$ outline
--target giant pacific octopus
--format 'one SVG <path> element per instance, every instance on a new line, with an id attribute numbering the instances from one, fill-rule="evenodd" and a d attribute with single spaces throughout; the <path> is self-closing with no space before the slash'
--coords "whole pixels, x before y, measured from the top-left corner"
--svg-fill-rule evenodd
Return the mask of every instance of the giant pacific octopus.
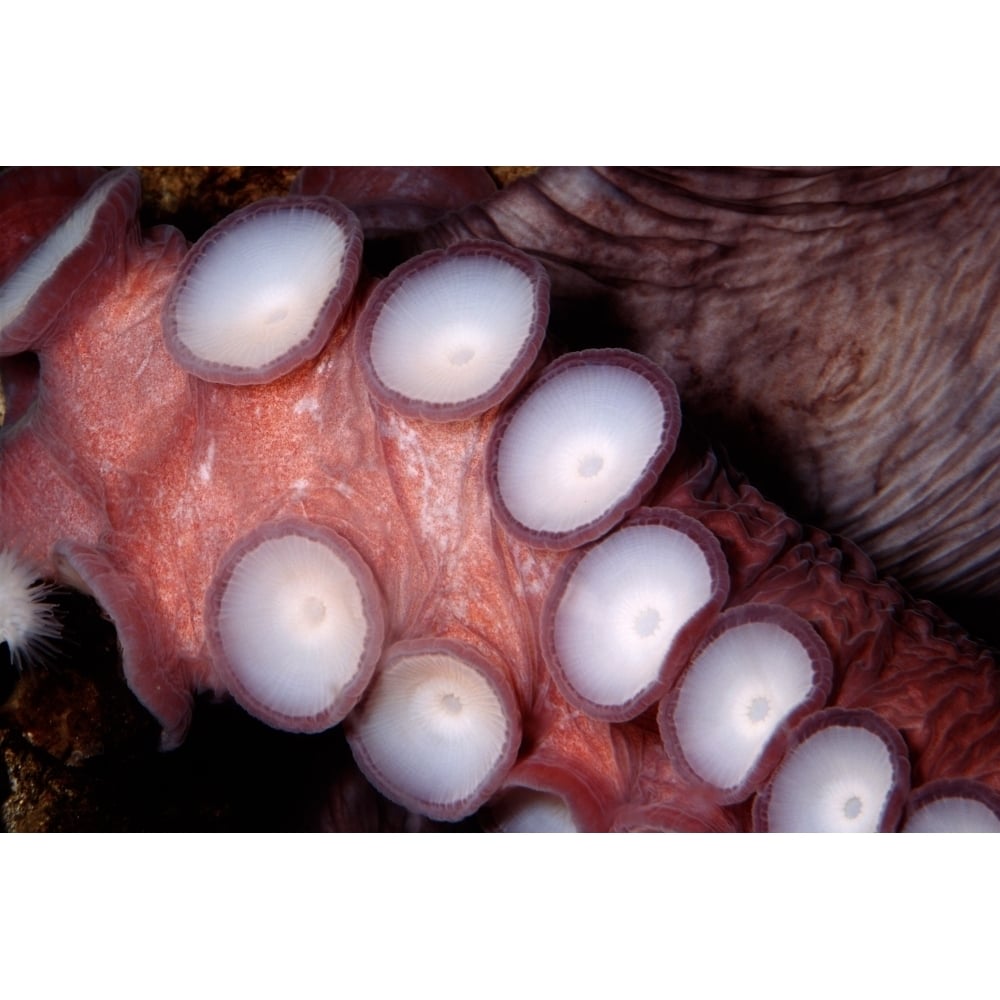
<path id="1" fill-rule="evenodd" d="M 302 172 L 289 197 L 261 201 L 236 214 L 193 245 L 168 226 L 144 233 L 137 226 L 138 176 L 132 171 L 10 171 L 0 177 L 0 351 L 7 421 L 0 436 L 2 547 L 46 577 L 89 591 L 117 627 L 126 682 L 160 725 L 168 751 L 184 741 L 197 692 L 229 696 L 269 726 L 311 734 L 342 724 L 361 773 L 392 802 L 430 820 L 454 822 L 475 814 L 493 829 L 678 830 L 1000 828 L 997 664 L 987 650 L 937 608 L 880 577 L 856 543 L 802 524 L 765 499 L 697 432 L 689 408 L 714 428 L 723 396 L 733 418 L 783 444 L 778 465 L 796 470 L 796 496 L 829 526 L 849 530 L 914 581 L 995 593 L 996 510 L 982 506 L 995 478 L 994 379 L 959 380 L 970 391 L 946 396 L 923 326 L 905 351 L 890 335 L 930 293 L 911 287 L 915 267 L 900 248 L 929 204 L 940 206 L 932 219 L 953 262 L 972 252 L 956 237 L 942 191 L 980 192 L 982 205 L 997 185 L 980 175 L 547 172 L 491 197 L 481 174 Z M 981 332 L 951 350 L 976 367 L 998 350 L 982 276 L 974 267 L 943 282 L 952 298 L 928 308 L 955 339 L 972 314 Z M 929 423 L 923 396 L 906 413 L 874 369 L 896 353 L 917 355 L 915 371 L 902 367 L 900 394 L 924 392 L 938 423 L 917 469 L 902 458 L 921 449 L 902 442 L 892 421 Z M 615 288 L 613 324 L 601 347 L 565 352 L 569 322 L 600 283 Z M 859 266 L 850 290 L 831 264 L 865 250 L 905 275 L 903 294 Z M 979 430 L 979 456 L 951 456 L 937 469 L 949 427 Z M 361 247 L 423 252 L 378 277 Z M 351 779 L 329 789 L 331 826 L 357 801 Z M 860 399 L 875 403 L 875 444 L 863 445 Z M 643 353 L 609 346 L 619 327 Z M 548 238 L 546 212 L 570 213 Z M 555 336 L 545 337 L 551 280 Z M 834 320 L 851 335 L 832 346 Z M 863 478 L 873 454 L 881 479 Z"/>

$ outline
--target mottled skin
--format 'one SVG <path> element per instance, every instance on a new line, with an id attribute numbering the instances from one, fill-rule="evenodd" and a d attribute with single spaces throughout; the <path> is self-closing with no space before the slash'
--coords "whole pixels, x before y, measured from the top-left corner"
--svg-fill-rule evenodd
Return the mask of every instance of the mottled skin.
<path id="1" fill-rule="evenodd" d="M 851 538 L 865 549 L 879 568 L 920 593 L 1000 596 L 1000 284 L 995 266 L 1000 250 L 1000 172 L 991 169 L 839 170 L 650 170 L 556 168 L 544 170 L 435 227 L 420 240 L 425 247 L 475 235 L 503 240 L 543 259 L 553 279 L 555 333 L 588 343 L 620 338 L 662 364 L 677 384 L 685 404 L 747 470 L 799 516 Z"/>
<path id="2" fill-rule="evenodd" d="M 541 604 L 561 558 L 508 538 L 490 515 L 483 465 L 484 444 L 498 412 L 448 426 L 407 419 L 371 400 L 358 373 L 352 342 L 353 324 L 370 286 L 363 286 L 330 344 L 315 360 L 269 386 L 235 387 L 204 384 L 176 368 L 161 343 L 158 314 L 185 247 L 178 234 L 166 232 L 144 242 L 123 233 L 119 279 L 109 293 L 78 301 L 41 348 L 38 403 L 0 438 L 0 503 L 5 541 L 13 540 L 51 573 L 84 580 L 118 626 L 128 683 L 162 724 L 167 746 L 183 738 L 195 690 L 222 690 L 203 641 L 202 603 L 217 560 L 230 543 L 259 520 L 292 513 L 320 519 L 342 533 L 368 561 L 382 589 L 388 611 L 389 640 L 435 635 L 462 639 L 506 670 L 522 711 L 524 732 L 521 754 L 507 782 L 556 791 L 566 798 L 583 828 L 739 829 L 749 825 L 748 805 L 723 808 L 678 776 L 660 742 L 651 712 L 626 726 L 592 721 L 562 701 L 541 660 L 536 630 Z M 901 730 L 910 750 L 915 785 L 932 778 L 972 777 L 1000 791 L 999 691 L 994 660 L 930 605 L 915 604 L 896 585 L 878 580 L 870 563 L 855 547 L 801 526 L 747 485 L 734 486 L 713 455 L 688 436 L 649 499 L 697 517 L 717 535 L 730 561 L 733 588 L 729 603 L 780 601 L 810 621 L 830 646 L 836 672 L 831 704 L 873 708 Z M 331 821 L 351 806 L 331 805 Z"/>
<path id="3" fill-rule="evenodd" d="M 154 243 L 127 242 L 121 251 L 126 275 L 112 292 L 60 318 L 60 334 L 40 351 L 41 376 L 36 407 L 4 432 L 0 489 L 5 535 L 49 572 L 94 587 L 120 630 L 128 682 L 164 725 L 167 746 L 183 738 L 194 690 L 222 690 L 204 646 L 203 598 L 219 557 L 233 541 L 261 519 L 295 513 L 323 520 L 347 537 L 373 568 L 390 611 L 388 641 L 427 634 L 458 637 L 506 663 L 526 663 L 524 602 L 540 603 L 554 559 L 517 545 L 500 546 L 484 495 L 483 450 L 493 417 L 446 426 L 411 421 L 369 401 L 348 335 L 364 297 L 360 296 L 327 350 L 314 361 L 270 385 L 240 389 L 204 383 L 183 373 L 166 354 L 160 331 L 161 307 L 186 245 L 175 232 Z M 73 542 L 54 554 L 53 547 L 62 538 Z M 526 679 L 518 692 L 527 703 Z"/>

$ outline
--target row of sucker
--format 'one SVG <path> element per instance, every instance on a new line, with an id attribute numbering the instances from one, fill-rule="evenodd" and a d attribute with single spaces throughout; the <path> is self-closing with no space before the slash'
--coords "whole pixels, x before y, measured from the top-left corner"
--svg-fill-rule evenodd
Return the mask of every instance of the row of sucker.
<path id="1" fill-rule="evenodd" d="M 673 455 L 681 426 L 676 387 L 658 366 L 625 350 L 593 350 L 562 356 L 530 380 L 548 316 L 548 282 L 541 267 L 525 255 L 492 244 L 471 243 L 404 263 L 370 298 L 359 321 L 357 347 L 372 400 L 415 422 L 480 419 L 502 406 L 490 438 L 485 466 L 494 520 L 503 534 L 526 545 L 566 553 L 537 622 L 536 651 L 565 701 L 588 717 L 616 728 L 655 717 L 662 752 L 692 795 L 726 806 L 746 805 L 754 830 L 1000 829 L 997 796 L 982 782 L 932 782 L 910 791 L 910 762 L 902 734 L 873 710 L 830 707 L 836 683 L 830 651 L 811 622 L 779 603 L 733 597 L 728 561 L 711 525 L 664 505 L 644 507 Z M 500 829 L 584 829 L 594 825 L 552 788 L 505 783 L 516 763 L 530 763 L 532 750 L 522 753 L 519 707 L 502 670 L 459 642 L 429 635 L 409 636 L 384 648 L 384 613 L 370 569 L 347 541 L 317 524 L 280 522 L 234 543 L 207 596 L 210 647 L 231 692 L 250 711 L 283 728 L 315 731 L 343 721 L 359 767 L 388 798 L 432 818 L 456 821 L 491 801 L 493 824 Z M 262 590 L 251 572 L 251 559 L 270 560 L 271 575 L 317 559 L 316 582 L 276 609 L 274 591 Z M 287 634 L 269 651 L 266 637 L 228 623 L 245 620 L 229 610 L 239 602 L 253 614 L 294 619 L 288 631 L 307 636 L 289 655 Z M 339 658 L 335 682 L 308 664 Z M 191 265 L 170 302 L 193 282 Z M 491 326 L 483 313 L 507 302 Z M 310 357 L 325 343 L 311 334 Z M 309 205 L 301 198 L 290 206 L 301 215 Z M 342 217 L 327 203 L 323 219 Z M 270 225 L 278 206 L 266 204 Z"/>

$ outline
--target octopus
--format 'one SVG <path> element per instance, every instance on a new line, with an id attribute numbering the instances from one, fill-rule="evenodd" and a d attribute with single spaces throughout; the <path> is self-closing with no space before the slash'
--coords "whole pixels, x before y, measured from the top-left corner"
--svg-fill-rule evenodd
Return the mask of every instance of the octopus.
<path id="1" fill-rule="evenodd" d="M 115 627 L 126 685 L 155 720 L 168 756 L 186 741 L 199 698 L 225 699 L 268 727 L 318 741 L 335 731 L 351 755 L 322 791 L 321 824 L 333 829 L 469 824 L 504 830 L 857 830 L 1000 829 L 999 689 L 992 652 L 917 592 L 987 602 L 996 597 L 998 408 L 989 262 L 997 178 L 990 172 L 543 171 L 497 193 L 481 172 L 303 170 L 288 195 L 249 204 L 191 244 L 174 228 L 138 229 L 139 177 L 132 171 L 13 171 L 0 177 L 0 352 L 7 411 L 0 439 L 0 633 L 19 660 L 59 641 L 50 581 L 88 593 Z M 779 495 L 779 507 L 738 473 L 733 459 Z"/>

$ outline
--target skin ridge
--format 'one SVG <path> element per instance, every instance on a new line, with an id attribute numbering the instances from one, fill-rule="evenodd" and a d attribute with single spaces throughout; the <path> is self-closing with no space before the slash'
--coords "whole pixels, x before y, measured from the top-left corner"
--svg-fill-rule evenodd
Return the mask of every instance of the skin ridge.
<path id="1" fill-rule="evenodd" d="M 900 730 L 909 749 L 915 780 L 941 776 L 974 776 L 995 788 L 1000 778 L 1000 760 L 988 746 L 995 737 L 995 714 L 1000 702 L 1000 676 L 990 653 L 932 603 L 915 599 L 893 580 L 879 577 L 871 561 L 853 543 L 796 523 L 709 451 L 689 469 L 655 499 L 705 523 L 720 540 L 732 566 L 753 565 L 752 576 L 735 574 L 727 607 L 753 602 L 781 604 L 812 623 L 834 657 L 834 682 L 828 705 L 872 709 Z M 759 558 L 761 544 L 770 550 L 770 558 Z M 756 546 L 757 556 L 746 558 L 747 546 Z"/>

